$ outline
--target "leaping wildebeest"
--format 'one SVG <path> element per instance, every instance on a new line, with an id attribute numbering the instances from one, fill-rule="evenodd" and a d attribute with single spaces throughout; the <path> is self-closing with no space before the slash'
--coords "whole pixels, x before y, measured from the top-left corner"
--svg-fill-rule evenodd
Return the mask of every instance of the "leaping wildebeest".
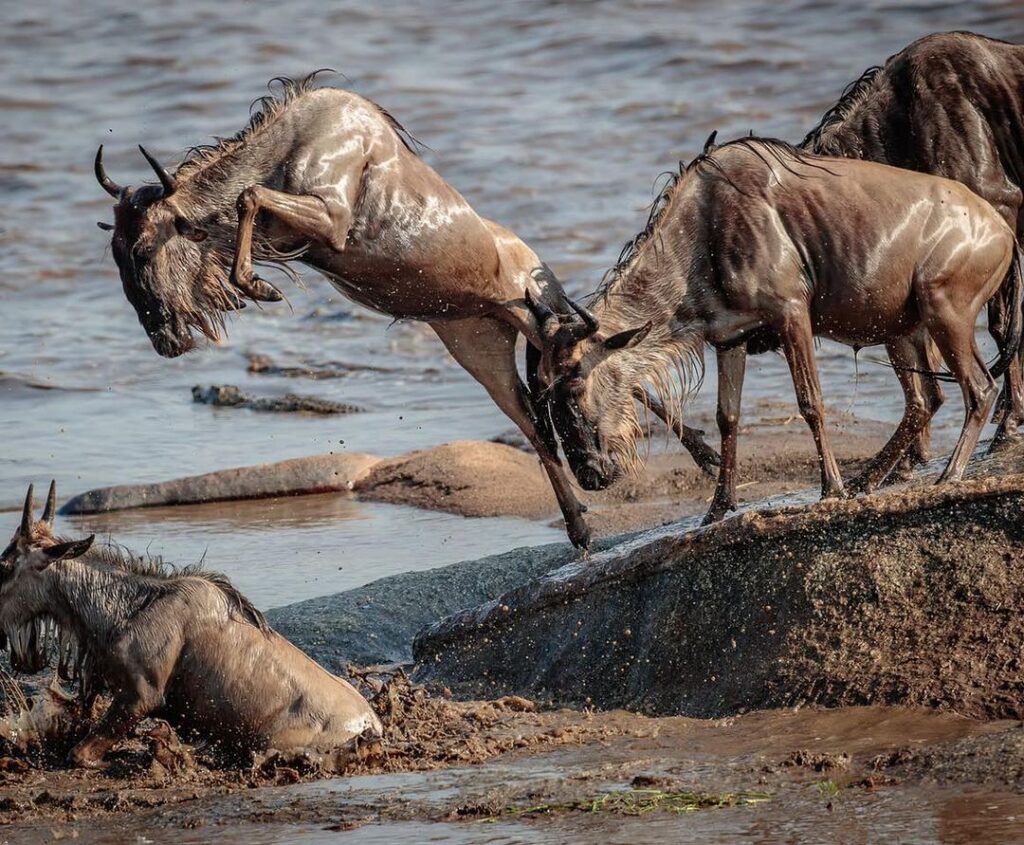
<path id="1" fill-rule="evenodd" d="M 667 186 L 643 231 L 610 274 L 591 312 L 576 305 L 590 336 L 546 348 L 537 376 L 552 394 L 551 414 L 576 477 L 587 490 L 607 486 L 636 460 L 636 442 L 641 430 L 633 398 L 638 385 L 671 386 L 675 372 L 691 370 L 707 343 L 716 349 L 718 369 L 718 423 L 722 439 L 720 478 L 705 522 L 717 520 L 735 506 L 736 441 L 746 354 L 781 347 L 790 366 L 799 407 L 817 443 L 824 497 L 843 494 L 843 485 L 826 430 L 821 390 L 814 355 L 814 338 L 821 335 L 857 347 L 885 344 L 906 396 L 905 413 L 894 434 L 866 470 L 866 488 L 887 476 L 938 408 L 936 374 L 930 370 L 926 346 L 931 338 L 963 393 L 966 417 L 960 437 L 940 480 L 959 479 L 997 395 L 995 385 L 975 342 L 975 322 L 980 309 L 1004 283 L 1008 292 L 1007 338 L 992 372 L 1001 374 L 1016 356 L 1021 334 L 1021 278 L 1014 233 L 993 207 L 958 182 L 863 161 L 808 155 L 780 141 L 747 137 L 715 148 L 712 143 Z M 533 307 L 541 325 L 557 325 L 559 318 L 538 302 Z M 913 383 L 915 375 L 923 378 L 924 392 Z"/>
<path id="2" fill-rule="evenodd" d="M 935 33 L 917 40 L 889 58 L 883 66 L 870 68 L 850 86 L 799 146 L 810 153 L 868 160 L 957 180 L 993 205 L 1021 241 L 1024 229 L 1024 47 L 968 32 Z M 1010 362 L 997 411 L 998 426 L 993 447 L 1015 436 L 1024 419 L 1024 382 L 1019 361 Z M 989 305 L 989 329 L 1001 349 L 1007 343 L 1009 297 L 1004 289 Z M 926 455 L 917 454 L 914 462 L 921 462 Z M 918 452 L 925 450 L 926 435 Z"/>
<path id="3" fill-rule="evenodd" d="M 172 358 L 193 348 L 193 329 L 216 340 L 227 312 L 243 307 L 243 298 L 275 302 L 281 293 L 253 273 L 253 260 L 281 265 L 296 259 L 322 272 L 339 291 L 360 304 L 397 318 L 427 321 L 459 364 L 482 384 L 496 404 L 521 429 L 536 450 L 552 484 L 573 544 L 587 548 L 591 535 L 559 458 L 546 413 L 540 413 L 517 372 L 515 345 L 520 332 L 528 341 L 527 372 L 530 389 L 543 338 L 525 299 L 527 293 L 564 317 L 559 338 L 580 337 L 586 328 L 573 316 L 558 280 L 531 249 L 511 231 L 478 215 L 461 195 L 415 154 L 401 126 L 379 106 L 356 94 L 332 88 L 315 88 L 311 78 L 299 83 L 285 81 L 281 96 L 265 98 L 261 109 L 235 137 L 192 152 L 172 175 L 142 149 L 160 182 L 135 188 L 117 186 L 104 172 L 101 146 L 94 162 L 98 181 L 117 201 L 113 229 L 112 248 L 126 294 L 158 353 Z M 675 428 L 702 468 L 710 472 L 718 458 L 695 429 Z"/>
<path id="4" fill-rule="evenodd" d="M 102 768 L 105 754 L 147 716 L 163 717 L 178 730 L 238 754 L 265 750 L 334 749 L 365 732 L 380 738 L 382 725 L 365 699 L 345 680 L 335 677 L 270 628 L 262 614 L 222 576 L 196 569 L 175 570 L 113 547 L 93 545 L 93 537 L 65 541 L 52 533 L 57 497 L 52 483 L 41 520 L 34 521 L 32 487 L 28 490 L 20 525 L 0 558 L 0 628 L 8 634 L 16 664 L 38 668 L 45 664 L 44 641 L 37 635 L 24 636 L 22 632 L 55 625 L 63 642 L 74 643 L 84 696 L 108 689 L 113 698 L 106 712 L 69 755 L 75 766 Z"/>

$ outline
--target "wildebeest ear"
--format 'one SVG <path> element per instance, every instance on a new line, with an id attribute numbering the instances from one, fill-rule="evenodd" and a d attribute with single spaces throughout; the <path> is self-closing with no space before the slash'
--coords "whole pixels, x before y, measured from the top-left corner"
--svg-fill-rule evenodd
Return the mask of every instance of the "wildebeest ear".
<path id="1" fill-rule="evenodd" d="M 51 563 L 57 561 L 77 558 L 85 554 L 93 544 L 96 535 L 91 535 L 83 540 L 71 541 L 54 545 L 42 550 Z"/>
<path id="2" fill-rule="evenodd" d="M 623 331 L 616 334 L 610 337 L 604 341 L 605 348 L 611 351 L 630 348 L 640 343 L 649 333 L 653 326 L 653 322 L 649 321 L 640 327 Z"/>
<path id="3" fill-rule="evenodd" d="M 205 240 L 208 236 L 207 231 L 195 226 L 191 223 L 183 218 L 176 218 L 175 225 L 179 234 L 187 239 L 197 243 Z"/>

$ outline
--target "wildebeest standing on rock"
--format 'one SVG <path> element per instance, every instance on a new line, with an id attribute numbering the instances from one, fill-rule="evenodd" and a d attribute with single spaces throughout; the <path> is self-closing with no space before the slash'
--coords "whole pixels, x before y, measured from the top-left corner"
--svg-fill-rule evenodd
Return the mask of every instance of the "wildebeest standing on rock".
<path id="1" fill-rule="evenodd" d="M 285 81 L 282 96 L 264 98 L 262 108 L 234 138 L 194 151 L 172 175 L 143 150 L 161 183 L 133 189 L 116 186 L 103 169 L 101 146 L 96 159 L 96 176 L 105 190 L 117 199 L 112 246 L 125 291 L 159 354 L 176 357 L 193 347 L 192 329 L 216 339 L 226 312 L 242 307 L 244 298 L 277 301 L 281 293 L 253 273 L 253 260 L 276 264 L 298 259 L 325 274 L 338 290 L 356 302 L 399 319 L 428 321 L 457 362 L 482 384 L 499 407 L 519 426 L 536 450 L 554 488 L 573 544 L 586 547 L 590 538 L 581 507 L 560 464 L 546 413 L 540 415 L 516 368 L 515 343 L 520 332 L 528 339 L 528 382 L 544 339 L 524 298 L 527 291 L 552 310 L 573 316 L 559 282 L 534 252 L 511 231 L 476 214 L 463 197 L 416 155 L 403 129 L 379 106 L 351 92 L 313 87 L 311 78 L 299 83 Z M 679 435 L 706 469 L 717 459 L 694 429 L 682 429 Z M 565 330 L 580 333 L 583 327 L 570 319 Z"/>
<path id="2" fill-rule="evenodd" d="M 1024 47 L 967 32 L 936 33 L 919 39 L 889 58 L 883 66 L 871 68 L 856 80 L 801 143 L 801 149 L 817 154 L 862 159 L 955 179 L 995 206 L 1020 240 L 1024 230 Z M 993 441 L 993 447 L 1014 436 L 1024 419 L 1024 382 L 1019 361 L 1012 361 L 1006 372 L 1006 381 L 997 410 L 999 425 Z M 1009 298 L 1005 290 L 989 303 L 989 329 L 1001 349 L 1008 342 Z"/>
<path id="3" fill-rule="evenodd" d="M 169 570 L 158 562 L 135 557 L 115 548 L 93 548 L 93 538 L 65 542 L 53 535 L 56 489 L 52 483 L 42 520 L 33 520 L 32 487 L 28 491 L 20 526 L 0 559 L 0 627 L 9 634 L 12 644 L 30 642 L 29 638 L 12 636 L 45 620 L 59 627 L 63 638 L 74 640 L 85 670 L 82 682 L 87 694 L 107 688 L 114 698 L 104 715 L 71 753 L 71 762 L 84 767 L 102 767 L 104 755 L 146 716 L 160 716 L 184 733 L 216 744 L 230 752 L 335 748 L 366 732 L 379 737 L 382 729 L 379 719 L 359 693 L 347 682 L 330 674 L 268 626 L 262 614 L 222 576 L 197 569 Z M 20 663 L 40 665 L 39 656 L 19 654 Z M 31 640 L 33 649 L 42 645 L 38 638 Z"/>
<path id="4" fill-rule="evenodd" d="M 718 422 L 722 439 L 722 461 L 717 488 L 705 521 L 717 520 L 735 506 L 736 441 L 746 354 L 781 347 L 791 370 L 799 406 L 817 444 L 824 497 L 843 494 L 843 485 L 826 430 L 820 385 L 814 355 L 814 336 L 825 336 L 856 347 L 885 344 L 906 396 L 905 413 L 895 433 L 866 469 L 857 486 L 867 489 L 887 477 L 938 408 L 936 374 L 930 371 L 926 346 L 932 338 L 963 393 L 967 413 L 962 433 L 940 480 L 959 479 L 995 400 L 996 387 L 975 343 L 975 322 L 980 309 L 1005 282 L 1010 307 L 1006 341 L 993 371 L 1000 375 L 1015 358 L 1021 335 L 1021 278 L 1015 236 L 994 208 L 958 182 L 868 162 L 805 155 L 783 142 L 749 137 L 714 148 L 712 137 L 704 153 L 678 174 L 653 210 L 646 229 L 634 241 L 605 284 L 592 313 L 578 306 L 591 335 L 552 348 L 541 363 L 539 377 L 553 393 L 552 415 L 578 480 L 590 490 L 608 485 L 634 461 L 640 427 L 632 397 L 637 385 L 648 381 L 664 391 L 677 372 L 699 363 L 705 342 L 716 348 L 718 368 Z M 555 325 L 558 317 L 536 304 L 538 321 Z M 913 379 L 917 375 L 926 383 L 923 395 Z"/>

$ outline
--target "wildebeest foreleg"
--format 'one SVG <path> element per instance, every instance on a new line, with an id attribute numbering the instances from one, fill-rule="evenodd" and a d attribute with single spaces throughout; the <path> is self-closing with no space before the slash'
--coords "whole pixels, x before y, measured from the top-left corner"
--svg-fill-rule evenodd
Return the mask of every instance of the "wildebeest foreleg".
<path id="1" fill-rule="evenodd" d="M 721 436 L 721 458 L 716 489 L 709 509 L 702 524 L 706 525 L 719 520 L 729 511 L 736 508 L 735 475 L 737 460 L 737 442 L 740 407 L 746 360 L 746 346 L 741 344 L 728 349 L 719 349 L 717 353 L 718 387 L 718 398 L 717 421 Z"/>
<path id="2" fill-rule="evenodd" d="M 720 466 L 720 455 L 704 441 L 704 431 L 687 426 L 670 414 L 661 401 L 655 396 L 643 388 L 638 388 L 634 390 L 634 397 L 647 407 L 666 424 L 670 427 L 691 455 L 699 468 L 708 475 L 714 477 L 716 473 L 716 468 Z"/>
<path id="3" fill-rule="evenodd" d="M 70 751 L 69 758 L 73 765 L 85 768 L 105 768 L 104 757 L 115 744 L 130 734 L 137 724 L 151 712 L 157 704 L 151 696 L 142 691 L 132 690 L 118 694 L 93 730 Z"/>
<path id="4" fill-rule="evenodd" d="M 790 368 L 800 412 L 811 430 L 817 448 L 821 473 L 822 498 L 843 495 L 843 486 L 837 463 L 829 441 L 826 429 L 820 383 L 814 355 L 813 335 L 809 314 L 803 312 L 788 315 L 779 332 L 786 358 Z"/>
<path id="5" fill-rule="evenodd" d="M 517 372 L 515 347 L 518 331 L 510 325 L 493 318 L 478 318 L 431 324 L 450 353 L 486 390 L 498 407 L 519 427 L 535 449 L 554 491 L 564 518 L 569 539 L 577 548 L 588 549 L 591 541 L 590 531 L 583 516 L 584 509 L 578 501 L 557 455 L 551 452 L 541 429 L 528 391 Z"/>
<path id="6" fill-rule="evenodd" d="M 254 274 L 252 267 L 252 247 L 255 222 L 261 210 L 273 216 L 292 239 L 299 241 L 323 243 L 338 251 L 343 250 L 351 221 L 351 212 L 342 202 L 329 202 L 320 196 L 288 194 L 257 185 L 242 190 L 236 202 L 238 217 L 234 258 L 230 279 L 232 283 L 247 295 L 256 299 L 265 299 L 268 290 L 273 291 L 272 287 Z"/>
<path id="7" fill-rule="evenodd" d="M 929 374 L 932 370 L 928 354 L 929 337 L 923 327 L 917 334 L 896 339 L 887 345 L 887 351 L 905 396 L 904 414 L 894 434 L 860 474 L 849 483 L 848 488 L 851 492 L 870 492 L 884 480 L 909 450 L 915 447 L 921 448 L 920 435 L 927 430 L 930 421 L 943 402 L 943 395 L 937 379 Z"/>

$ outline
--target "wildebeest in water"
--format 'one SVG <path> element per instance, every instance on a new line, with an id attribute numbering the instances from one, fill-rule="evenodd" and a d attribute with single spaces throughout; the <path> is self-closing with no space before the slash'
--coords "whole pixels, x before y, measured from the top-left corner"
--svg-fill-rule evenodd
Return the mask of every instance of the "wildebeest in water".
<path id="1" fill-rule="evenodd" d="M 457 362 L 484 386 L 495 403 L 517 424 L 535 448 L 555 490 L 571 541 L 586 548 L 590 537 L 581 508 L 560 463 L 546 413 L 540 413 L 517 372 L 515 346 L 519 333 L 529 340 L 527 373 L 532 386 L 537 354 L 544 340 L 524 297 L 527 291 L 554 311 L 569 315 L 562 327 L 567 336 L 582 336 L 584 325 L 573 318 L 557 278 L 515 233 L 476 214 L 466 200 L 415 154 L 405 132 L 383 109 L 356 94 L 331 88 L 314 88 L 310 80 L 286 83 L 282 96 L 269 99 L 236 137 L 194 152 L 171 175 L 144 151 L 161 183 L 132 189 L 118 186 L 104 172 L 101 146 L 96 159 L 96 178 L 117 201 L 113 231 L 112 247 L 125 291 L 158 353 L 176 357 L 193 347 L 192 330 L 217 338 L 227 312 L 244 306 L 244 298 L 277 301 L 281 293 L 253 273 L 253 259 L 280 265 L 297 259 L 325 274 L 338 290 L 360 304 L 398 318 L 428 322 Z M 696 430 L 680 427 L 680 437 L 707 471 L 718 461 Z"/>
<path id="2" fill-rule="evenodd" d="M 883 66 L 871 68 L 847 88 L 842 97 L 803 140 L 800 147 L 811 153 L 868 160 L 941 176 L 962 182 L 995 207 L 1020 240 L 1024 229 L 1024 47 L 967 32 L 937 33 L 919 39 L 888 59 Z M 1015 435 L 1024 418 L 1024 382 L 1019 361 L 1010 362 L 997 411 L 999 425 L 993 441 L 994 446 Z M 1010 301 L 1006 290 L 989 303 L 989 328 L 1000 348 L 1006 346 Z M 926 455 L 914 456 L 919 463 Z"/>
<path id="3" fill-rule="evenodd" d="M 995 400 L 996 387 L 975 342 L 975 321 L 980 310 L 1005 281 L 1010 305 L 1006 341 L 993 371 L 1000 375 L 1015 358 L 1021 335 L 1021 279 L 1014 234 L 995 209 L 960 183 L 868 162 L 807 155 L 780 141 L 749 138 L 714 147 L 712 137 L 704 153 L 679 173 L 653 210 L 647 228 L 634 241 L 600 292 L 592 313 L 577 305 L 590 336 L 552 348 L 540 365 L 539 378 L 553 392 L 552 413 L 574 472 L 586 489 L 604 488 L 635 462 L 640 424 L 632 397 L 637 385 L 648 382 L 664 392 L 700 365 L 705 342 L 716 349 L 718 368 L 718 422 L 722 438 L 722 461 L 717 488 L 705 521 L 717 520 L 735 506 L 736 441 L 746 354 L 781 347 L 790 367 L 799 407 L 817 443 L 824 497 L 843 494 L 843 485 L 825 426 L 822 396 L 814 355 L 814 336 L 825 336 L 856 347 L 885 344 L 906 396 L 905 412 L 897 430 L 857 481 L 860 489 L 869 489 L 888 475 L 938 408 L 937 375 L 929 369 L 928 344 L 931 338 L 963 393 L 966 415 L 963 430 L 940 480 L 959 479 Z M 559 318 L 536 303 L 538 321 L 556 326 Z"/>
<path id="4" fill-rule="evenodd" d="M 17 665 L 41 668 L 47 655 L 25 651 L 43 649 L 43 639 L 20 634 L 45 622 L 58 628 L 61 641 L 74 643 L 83 698 L 90 698 L 103 689 L 113 695 L 109 708 L 71 753 L 72 763 L 85 767 L 103 767 L 105 754 L 147 716 L 160 716 L 183 733 L 240 754 L 262 750 L 333 749 L 366 732 L 379 737 L 383 726 L 369 705 L 349 683 L 329 673 L 269 627 L 262 614 L 221 575 L 192 568 L 176 570 L 112 547 L 94 547 L 92 538 L 64 541 L 53 534 L 56 492 L 52 483 L 42 520 L 34 521 L 32 487 L 28 490 L 20 526 L 0 558 L 0 628 L 8 635 Z"/>

